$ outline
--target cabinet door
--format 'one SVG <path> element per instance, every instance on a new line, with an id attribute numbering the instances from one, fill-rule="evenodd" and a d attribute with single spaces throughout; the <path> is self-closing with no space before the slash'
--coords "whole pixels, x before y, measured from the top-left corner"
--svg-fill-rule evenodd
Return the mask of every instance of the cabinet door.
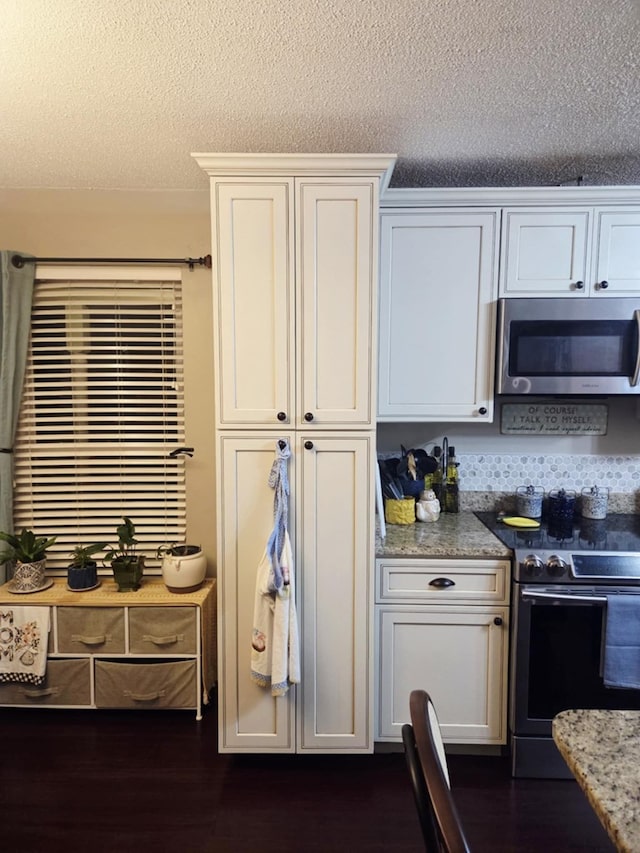
<path id="1" fill-rule="evenodd" d="M 294 422 L 294 338 L 293 181 L 284 178 L 261 181 L 213 181 L 212 186 L 212 208 L 214 243 L 218 251 L 214 259 L 214 325 L 217 384 L 216 415 L 219 428 L 275 426 Z"/>
<path id="2" fill-rule="evenodd" d="M 444 741 L 452 743 L 505 744 L 506 740 L 507 660 L 508 636 L 508 607 L 394 607 L 378 606 L 377 611 L 378 651 L 377 660 L 378 678 L 377 737 L 381 740 L 401 740 L 401 726 L 409 721 L 409 696 L 412 689 L 424 689 L 431 695 L 437 710 Z"/>
<path id="3" fill-rule="evenodd" d="M 373 749 L 373 732 L 371 722 L 373 679 L 371 634 L 374 494 L 373 490 L 374 438 L 372 434 L 308 434 L 299 437 L 298 536 L 297 575 L 302 617 L 302 677 L 298 692 L 298 751 L 333 752 L 367 752 Z"/>
<path id="4" fill-rule="evenodd" d="M 493 410 L 493 354 L 495 338 L 495 302 L 497 290 L 496 224 L 499 212 L 418 211 L 384 212 L 381 218 L 381 248 L 378 409 L 379 420 L 398 421 L 491 421 Z"/>
<path id="5" fill-rule="evenodd" d="M 503 210 L 500 295 L 504 297 L 565 297 L 570 296 L 581 297 L 588 296 L 588 250 L 591 213 L 587 210 L 554 207 L 535 209 L 519 208 L 515 210 L 507 209 Z"/>
<path id="6" fill-rule="evenodd" d="M 616 210 L 596 210 L 596 232 L 595 247 L 596 253 L 594 282 L 592 282 L 593 294 L 611 297 L 640 294 L 640 211 L 630 212 L 624 209 Z"/>
<path id="7" fill-rule="evenodd" d="M 218 603 L 219 751 L 224 752 L 291 752 L 295 751 L 294 732 L 294 687 L 288 696 L 275 698 L 268 689 L 259 686 L 250 679 L 251 647 L 257 568 L 273 526 L 273 491 L 267 483 L 274 457 L 277 436 L 253 433 L 221 433 L 219 437 L 218 475 L 218 554 L 217 573 Z M 293 485 L 295 456 L 289 460 L 292 495 L 290 517 L 290 532 L 294 529 L 293 500 L 295 492 Z M 292 435 L 284 433 L 282 437 L 292 441 Z"/>
<path id="8" fill-rule="evenodd" d="M 299 426 L 312 429 L 335 428 L 367 428 L 372 426 L 375 412 L 373 370 L 375 346 L 374 313 L 377 282 L 374 249 L 377 245 L 377 182 L 319 179 L 301 179 L 296 182 L 298 201 L 297 220 L 298 263 L 297 317 Z"/>

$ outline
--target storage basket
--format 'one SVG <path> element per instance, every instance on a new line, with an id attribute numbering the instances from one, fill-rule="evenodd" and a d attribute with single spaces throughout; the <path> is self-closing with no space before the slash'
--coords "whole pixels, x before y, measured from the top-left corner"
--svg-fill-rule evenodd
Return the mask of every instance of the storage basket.
<path id="1" fill-rule="evenodd" d="M 385 502 L 385 518 L 387 523 L 394 524 L 403 524 L 405 525 L 414 523 L 416 519 L 415 510 L 415 501 L 413 497 L 406 497 L 402 500 L 388 499 Z"/>

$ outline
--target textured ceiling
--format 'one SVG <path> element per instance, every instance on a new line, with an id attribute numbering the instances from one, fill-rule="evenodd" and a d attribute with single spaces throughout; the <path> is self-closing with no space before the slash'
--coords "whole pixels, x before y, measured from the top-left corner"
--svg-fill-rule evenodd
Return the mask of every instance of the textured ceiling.
<path id="1" fill-rule="evenodd" d="M 1 0 L 0 11 L 0 187 L 205 189 L 206 177 L 189 155 L 193 151 L 308 152 L 394 152 L 399 157 L 393 183 L 430 186 L 558 184 L 582 177 L 585 184 L 640 183 L 640 0 L 88 0 Z"/>

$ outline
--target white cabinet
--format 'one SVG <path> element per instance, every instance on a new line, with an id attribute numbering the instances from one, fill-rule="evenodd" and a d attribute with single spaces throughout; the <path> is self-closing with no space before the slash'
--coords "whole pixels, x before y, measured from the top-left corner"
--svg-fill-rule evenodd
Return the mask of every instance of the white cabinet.
<path id="1" fill-rule="evenodd" d="M 317 429 L 372 428 L 375 416 L 371 353 L 375 346 L 374 312 L 377 286 L 378 180 L 371 177 L 334 177 L 275 176 L 242 178 L 218 176 L 212 177 L 212 216 L 215 242 L 214 275 L 216 279 L 215 318 L 215 344 L 218 366 L 216 405 L 218 427 L 226 429 L 289 426 Z"/>
<path id="2" fill-rule="evenodd" d="M 301 603 L 302 679 L 298 691 L 298 747 L 299 751 L 344 752 L 370 751 L 373 746 L 373 587 L 374 551 L 371 533 L 374 526 L 374 491 L 375 439 L 373 434 L 337 433 L 310 433 L 298 437 L 298 477 L 297 554 L 299 597 Z"/>
<path id="3" fill-rule="evenodd" d="M 194 154 L 211 181 L 214 281 L 217 456 L 217 572 L 219 592 L 219 747 L 222 752 L 367 752 L 373 749 L 373 602 L 375 426 L 376 306 L 380 188 L 388 182 L 395 157 L 388 155 L 268 155 Z M 291 444 L 289 526 L 294 552 L 301 648 L 301 683 L 279 698 L 250 681 L 250 665 L 256 572 L 273 524 L 273 492 L 267 481 L 280 439 Z"/>
<path id="4" fill-rule="evenodd" d="M 507 743 L 507 671 L 509 623 L 509 561 L 500 560 L 385 559 L 377 561 L 376 636 L 377 649 L 376 740 L 400 742 L 402 725 L 409 720 L 408 700 L 412 689 L 425 689 L 432 697 L 437 708 L 444 740 L 450 743 L 494 745 Z"/>
<path id="5" fill-rule="evenodd" d="M 591 279 L 592 292 L 596 292 L 600 296 L 620 296 L 640 294 L 640 210 L 634 210 L 624 209 L 595 209 L 593 272 Z"/>
<path id="6" fill-rule="evenodd" d="M 506 297 L 613 297 L 640 293 L 640 210 L 622 207 L 566 208 L 556 206 L 537 208 L 508 208 L 503 211 L 500 295 Z"/>
<path id="7" fill-rule="evenodd" d="M 372 433 L 281 433 L 292 445 L 290 465 L 291 505 L 290 528 L 296 542 L 295 559 L 301 641 L 302 680 L 285 697 L 277 697 L 249 680 L 256 570 L 272 526 L 273 493 L 265 486 L 274 456 L 274 434 L 265 431 L 240 433 L 220 432 L 218 473 L 221 499 L 218 510 L 219 572 L 219 645 L 222 650 L 219 666 L 220 724 L 219 750 L 225 752 L 317 751 L 322 752 L 370 751 L 372 744 L 371 706 L 373 686 L 372 637 L 373 495 L 375 443 Z"/>
<path id="8" fill-rule="evenodd" d="M 379 326 L 378 420 L 383 421 L 491 421 L 493 416 L 493 391 L 495 331 L 495 302 L 497 295 L 497 226 L 500 211 L 401 209 L 386 208 L 381 216 L 381 240 Z"/>

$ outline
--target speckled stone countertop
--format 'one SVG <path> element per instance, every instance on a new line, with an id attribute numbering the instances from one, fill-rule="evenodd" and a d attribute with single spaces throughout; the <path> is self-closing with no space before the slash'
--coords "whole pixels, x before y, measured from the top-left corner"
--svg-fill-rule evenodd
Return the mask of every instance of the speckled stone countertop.
<path id="1" fill-rule="evenodd" d="M 432 557 L 480 557 L 507 558 L 511 556 L 511 550 L 492 534 L 472 512 L 462 512 L 455 514 L 442 513 L 436 522 L 418 522 L 408 525 L 386 524 L 386 538 L 381 540 L 379 528 L 376 532 L 376 557 L 404 557 L 411 556 L 427 558 Z"/>
<path id="2" fill-rule="evenodd" d="M 635 853 L 640 850 L 640 711 L 590 710 L 567 710 L 558 714 L 553 721 L 553 738 L 565 760 L 586 795 L 617 850 Z"/>

